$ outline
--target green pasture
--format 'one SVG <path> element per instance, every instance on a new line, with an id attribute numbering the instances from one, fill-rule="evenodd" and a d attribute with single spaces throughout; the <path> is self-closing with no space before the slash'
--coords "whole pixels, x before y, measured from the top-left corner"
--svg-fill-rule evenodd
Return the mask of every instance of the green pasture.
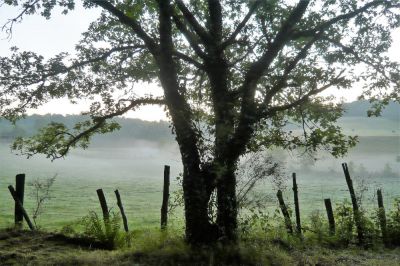
<path id="1" fill-rule="evenodd" d="M 48 159 L 41 157 L 27 159 L 12 154 L 5 143 L 0 144 L 0 229 L 12 225 L 14 205 L 7 186 L 15 183 L 15 174 L 26 173 L 26 184 L 36 178 L 48 178 L 57 175 L 52 191 L 53 198 L 46 203 L 38 223 L 43 229 L 60 230 L 64 225 L 77 224 L 79 220 L 93 210 L 101 213 L 96 191 L 99 188 L 103 188 L 111 211 L 118 212 L 114 190 L 119 189 L 131 229 L 158 228 L 159 224 L 162 195 L 163 164 L 171 165 L 171 177 L 172 181 L 181 171 L 177 146 L 161 146 L 151 142 L 136 143 L 131 146 L 105 147 L 92 147 L 87 150 L 76 150 L 67 158 L 52 162 Z M 323 198 L 331 198 L 333 205 L 349 198 L 345 180 L 341 168 L 341 162 L 347 161 L 352 167 L 356 191 L 362 191 L 362 201 L 365 206 L 372 209 L 376 206 L 376 188 L 383 188 L 385 205 L 389 208 L 394 198 L 400 196 L 400 162 L 395 160 L 399 154 L 398 137 L 383 137 L 381 138 L 364 138 L 361 144 L 351 152 L 348 158 L 336 159 L 322 156 L 316 164 L 300 158 L 283 157 L 287 162 L 285 168 L 287 175 L 285 196 L 288 205 L 292 207 L 291 172 L 296 172 L 299 189 L 299 196 L 302 216 L 306 219 L 313 211 L 325 212 Z M 266 197 L 266 206 L 271 213 L 277 208 L 276 191 L 272 183 L 267 180 L 256 188 L 255 192 Z M 34 203 L 31 187 L 27 185 L 25 191 L 25 207 L 31 214 Z M 178 209 L 171 218 L 174 225 L 181 227 L 183 219 L 182 209 Z M 175 181 L 171 186 L 171 192 L 179 189 Z"/>

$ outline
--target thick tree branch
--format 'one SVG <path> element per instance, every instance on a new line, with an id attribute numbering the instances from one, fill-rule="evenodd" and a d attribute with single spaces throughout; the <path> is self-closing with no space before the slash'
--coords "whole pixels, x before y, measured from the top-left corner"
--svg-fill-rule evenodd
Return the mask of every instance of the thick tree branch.
<path id="1" fill-rule="evenodd" d="M 297 23 L 301 20 L 310 2 L 309 0 L 301 0 L 292 11 L 286 20 L 283 24 L 275 37 L 273 42 L 269 45 L 265 53 L 256 61 L 251 65 L 245 76 L 245 78 L 240 90 L 243 96 L 242 97 L 241 111 L 238 126 L 236 130 L 231 144 L 236 146 L 235 153 L 232 153 L 232 160 L 236 160 L 245 150 L 245 146 L 248 142 L 254 130 L 253 125 L 257 122 L 256 107 L 254 102 L 255 98 L 255 92 L 258 81 L 268 69 L 276 56 L 285 44 L 290 38 L 292 30 Z"/>
<path id="2" fill-rule="evenodd" d="M 160 10 L 159 17 L 160 52 L 158 60 L 160 71 L 160 80 L 164 90 L 164 94 L 166 101 L 174 126 L 181 153 L 184 166 L 190 166 L 191 169 L 196 169 L 196 171 L 200 171 L 199 167 L 201 161 L 198 146 L 198 141 L 196 133 L 191 122 L 192 111 L 184 96 L 179 92 L 180 88 L 178 81 L 177 67 L 173 59 L 174 47 L 172 36 L 172 8 L 170 4 L 170 0 L 165 1 L 158 1 L 159 9 Z"/>
<path id="3" fill-rule="evenodd" d="M 204 51 L 200 48 L 200 43 L 198 39 L 186 26 L 181 20 L 181 19 L 177 14 L 173 14 L 172 16 L 175 24 L 179 31 L 183 34 L 190 45 L 195 52 L 200 58 L 204 59 L 208 58 Z"/>
<path id="4" fill-rule="evenodd" d="M 204 65 L 198 61 L 191 57 L 186 54 L 183 53 L 178 51 L 174 51 L 174 56 L 186 62 L 191 64 L 199 69 L 204 70 Z"/>
<path id="5" fill-rule="evenodd" d="M 140 98 L 139 99 L 123 100 L 125 101 L 129 101 L 129 104 L 112 112 L 101 116 L 96 116 L 92 115 L 92 124 L 81 132 L 73 134 L 66 129 L 64 125 L 52 127 L 50 127 L 52 133 L 46 132 L 45 137 L 43 140 L 39 134 L 39 138 L 33 136 L 32 140 L 24 140 L 20 139 L 17 144 L 13 143 L 13 149 L 18 149 L 22 151 L 21 154 L 26 155 L 29 157 L 39 153 L 43 153 L 53 160 L 66 156 L 71 148 L 75 147 L 79 142 L 83 140 L 87 142 L 92 135 L 103 128 L 106 124 L 106 120 L 122 115 L 129 111 L 142 105 L 153 104 L 161 105 L 166 103 L 163 98 Z M 68 139 L 64 140 L 64 136 L 68 137 Z M 51 138 L 47 135 L 51 133 Z M 25 148 L 26 152 L 23 151 Z"/>
<path id="6" fill-rule="evenodd" d="M 91 0 L 91 1 L 104 9 L 108 11 L 119 19 L 119 21 L 125 25 L 129 26 L 139 38 L 143 40 L 149 50 L 153 55 L 157 55 L 158 53 L 158 46 L 155 40 L 146 33 L 138 22 L 134 19 L 128 16 L 109 2 L 105 0 Z"/>
<path id="7" fill-rule="evenodd" d="M 197 20 L 192 13 L 181 0 L 175 0 L 176 3 L 179 9 L 182 13 L 185 19 L 194 31 L 200 38 L 204 44 L 209 43 L 211 40 L 211 36 Z"/>
<path id="8" fill-rule="evenodd" d="M 292 61 L 288 64 L 284 70 L 283 74 L 275 86 L 272 87 L 271 90 L 266 93 L 263 103 L 263 105 L 268 106 L 268 105 L 275 94 L 279 92 L 281 89 L 285 87 L 290 74 L 300 61 L 306 57 L 309 50 L 312 46 L 319 38 L 321 34 L 317 34 L 313 39 L 306 43 L 306 44 L 299 52 Z"/>
<path id="9" fill-rule="evenodd" d="M 70 147 L 75 146 L 77 142 L 83 138 L 90 135 L 95 132 L 102 127 L 107 120 L 115 117 L 120 116 L 133 109 L 143 105 L 161 105 L 165 104 L 165 100 L 158 98 L 143 98 L 139 99 L 130 100 L 130 104 L 114 112 L 107 114 L 103 116 L 93 116 L 92 118 L 94 125 L 78 134 L 73 136 L 68 142 L 66 151 L 62 154 L 60 154 L 60 157 L 64 157 L 67 154 Z"/>
<path id="10" fill-rule="evenodd" d="M 245 96 L 250 98 L 259 79 L 269 67 L 275 57 L 289 39 L 291 32 L 293 28 L 300 20 L 305 12 L 310 0 L 301 0 L 298 4 L 294 9 L 277 34 L 274 39 L 274 40 L 263 55 L 256 61 L 252 64 L 246 74 L 244 82 L 242 86 L 242 90 Z"/>
<path id="11" fill-rule="evenodd" d="M 208 23 L 210 27 L 210 34 L 212 39 L 212 43 L 219 45 L 222 39 L 222 7 L 220 1 L 221 0 L 208 0 L 208 8 L 209 14 Z"/>

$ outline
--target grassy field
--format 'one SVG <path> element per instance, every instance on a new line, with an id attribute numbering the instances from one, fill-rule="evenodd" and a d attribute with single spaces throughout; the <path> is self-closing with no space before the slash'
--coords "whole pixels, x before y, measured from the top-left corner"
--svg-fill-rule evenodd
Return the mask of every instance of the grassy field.
<path id="1" fill-rule="evenodd" d="M 75 222 L 80 218 L 88 214 L 90 210 L 100 211 L 96 192 L 97 188 L 103 188 L 112 211 L 119 212 L 116 202 L 114 190 L 119 189 L 131 227 L 158 226 L 159 222 L 159 213 L 162 197 L 162 188 L 163 164 L 171 165 L 171 177 L 176 176 L 180 170 L 178 158 L 168 159 L 174 147 L 155 147 L 148 143 L 141 143 L 135 148 L 96 148 L 85 151 L 74 151 L 67 159 L 51 162 L 45 158 L 32 158 L 28 160 L 11 154 L 6 144 L 0 145 L 1 160 L 0 165 L 0 228 L 13 222 L 13 203 L 7 188 L 9 184 L 15 184 L 15 173 L 26 173 L 26 183 L 37 178 L 43 179 L 56 176 L 56 180 L 52 188 L 52 198 L 45 207 L 45 211 L 41 217 L 39 223 L 48 229 L 58 229 L 63 225 Z M 30 213 L 34 205 L 33 188 L 27 185 L 25 191 L 25 204 Z"/>
<path id="2" fill-rule="evenodd" d="M 112 211 L 118 212 L 114 191 L 119 188 L 131 228 L 155 228 L 159 226 L 159 216 L 162 197 L 162 186 L 163 164 L 171 165 L 171 178 L 177 176 L 181 169 L 177 147 L 173 145 L 160 146 L 151 142 L 137 142 L 128 147 L 93 147 L 85 151 L 76 150 L 67 158 L 51 162 L 45 158 L 38 157 L 27 159 L 13 155 L 5 143 L 0 144 L 0 229 L 13 223 L 13 203 L 7 188 L 8 184 L 14 184 L 14 178 L 17 173 L 27 174 L 27 183 L 36 178 L 47 178 L 57 175 L 52 191 L 53 198 L 46 204 L 38 222 L 44 229 L 55 230 L 65 225 L 75 223 L 92 210 L 100 212 L 96 189 L 103 188 Z M 302 213 L 305 217 L 315 210 L 324 211 L 323 199 L 330 197 L 335 204 L 349 197 L 344 177 L 341 170 L 341 162 L 346 161 L 350 163 L 357 190 L 365 190 L 362 201 L 368 206 L 375 207 L 376 201 L 374 194 L 377 188 L 383 188 L 385 203 L 388 209 L 394 197 L 400 197 L 400 162 L 395 161 L 399 154 L 398 137 L 371 137 L 364 138 L 359 146 L 351 152 L 348 158 L 334 160 L 329 157 L 321 155 L 320 161 L 314 164 L 285 155 L 280 158 L 286 162 L 285 167 L 288 178 L 293 171 L 297 173 Z M 267 182 L 257 188 L 258 192 L 266 194 L 268 200 L 267 205 L 272 212 L 277 206 L 275 192 L 271 183 Z M 27 186 L 25 200 L 27 209 L 31 214 L 34 203 L 31 186 Z M 292 201 L 290 180 L 288 179 L 286 196 L 289 206 Z M 182 224 L 182 213 L 179 209 L 176 213 L 175 223 L 179 228 Z M 173 182 L 171 190 L 177 190 L 177 185 Z M 386 167 L 386 171 L 389 176 L 383 176 Z"/>

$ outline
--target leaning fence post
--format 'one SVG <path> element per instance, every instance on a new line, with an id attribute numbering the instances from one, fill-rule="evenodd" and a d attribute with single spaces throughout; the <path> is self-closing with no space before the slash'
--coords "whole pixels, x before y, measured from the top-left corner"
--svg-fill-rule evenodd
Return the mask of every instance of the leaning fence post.
<path id="1" fill-rule="evenodd" d="M 15 203 L 18 207 L 26 221 L 28 225 L 31 230 L 35 230 L 35 228 L 30 219 L 27 213 L 17 195 L 17 194 L 12 185 L 11 184 L 8 188 L 15 202 Z"/>
<path id="2" fill-rule="evenodd" d="M 25 177 L 25 174 L 17 174 L 15 180 L 16 178 L 16 181 L 15 194 L 21 204 L 21 206 L 23 206 L 24 198 Z M 16 201 L 15 203 L 15 227 L 21 229 L 23 224 L 23 214 L 22 210 L 17 203 Z"/>
<path id="3" fill-rule="evenodd" d="M 298 234 L 301 235 L 301 227 L 300 212 L 298 196 L 298 188 L 296 180 L 296 173 L 294 173 L 292 174 L 293 182 L 294 202 L 295 206 L 296 224 L 296 229 Z"/>
<path id="4" fill-rule="evenodd" d="M 101 189 L 97 189 L 97 193 L 101 207 L 103 214 L 103 218 L 106 226 L 107 225 L 109 224 L 109 212 L 106 200 L 104 194 L 103 190 Z"/>
<path id="5" fill-rule="evenodd" d="M 292 234 L 293 232 L 292 225 L 289 213 L 287 208 L 283 199 L 282 192 L 281 190 L 278 190 L 277 195 L 280 207 L 281 210 L 284 217 L 286 228 L 288 232 L 288 233 Z"/>
<path id="6" fill-rule="evenodd" d="M 168 206 L 169 196 L 170 176 L 170 166 L 166 165 L 164 167 L 164 179 L 163 192 L 163 196 L 161 210 L 161 229 L 165 229 L 167 227 L 168 219 Z"/>
<path id="7" fill-rule="evenodd" d="M 353 212 L 356 225 L 359 243 L 361 246 L 364 242 L 364 236 L 363 227 L 361 219 L 361 215 L 357 201 L 357 200 L 354 189 L 352 180 L 350 176 L 348 168 L 346 163 L 343 163 L 342 166 L 344 172 L 347 185 L 349 189 L 350 194 L 353 208 Z"/>
<path id="8" fill-rule="evenodd" d="M 385 209 L 383 204 L 383 200 L 381 188 L 377 190 L 378 205 L 379 209 L 378 210 L 378 215 L 381 229 L 383 242 L 386 247 L 388 245 L 387 238 L 387 233 L 386 224 L 387 224 L 386 220 Z"/>
<path id="9" fill-rule="evenodd" d="M 117 204 L 120 210 L 123 222 L 124 228 L 124 229 L 127 233 L 129 231 L 128 229 L 128 225 L 127 218 L 125 214 L 121 199 L 120 195 L 118 190 L 116 190 L 114 191 L 117 199 Z"/>
<path id="10" fill-rule="evenodd" d="M 329 226 L 329 232 L 332 237 L 335 233 L 335 223 L 333 211 L 331 201 L 328 197 L 327 199 L 324 199 L 325 206 L 328 218 Z"/>

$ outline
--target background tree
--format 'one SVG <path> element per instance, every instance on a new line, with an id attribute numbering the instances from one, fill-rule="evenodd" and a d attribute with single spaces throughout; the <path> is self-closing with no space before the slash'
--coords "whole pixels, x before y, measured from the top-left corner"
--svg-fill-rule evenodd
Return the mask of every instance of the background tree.
<path id="1" fill-rule="evenodd" d="M 41 152 L 53 159 L 65 156 L 71 148 L 79 146 L 86 148 L 93 134 L 110 132 L 120 127 L 111 119 L 145 104 L 165 105 L 181 152 L 183 167 L 183 183 L 187 240 L 191 243 L 206 243 L 218 239 L 235 240 L 237 224 L 236 169 L 239 158 L 248 151 L 275 146 L 291 149 L 300 148 L 310 151 L 325 147 L 335 156 L 343 155 L 357 140 L 353 137 L 345 137 L 334 123 L 341 115 L 341 107 L 328 101 L 332 98 L 317 96 L 328 88 L 350 89 L 356 81 L 364 84 L 364 96 L 374 100 L 383 100 L 375 104 L 374 114 L 378 114 L 382 106 L 391 99 L 399 100 L 399 63 L 391 62 L 386 53 L 391 44 L 391 31 L 400 25 L 399 0 L 366 1 L 344 0 L 331 1 L 203 0 L 86 0 L 82 3 L 87 9 L 102 8 L 101 15 L 82 36 L 73 56 L 62 53 L 48 60 L 39 55 L 14 48 L 11 57 L 0 59 L 0 110 L 3 117 L 13 121 L 24 115 L 27 108 L 35 108 L 55 98 L 67 97 L 73 101 L 86 98 L 94 101 L 86 112 L 91 119 L 69 128 L 60 123 L 51 123 L 36 136 L 29 139 L 17 139 L 12 147 L 29 156 Z M 3 4 L 19 6 L 22 11 L 2 28 L 11 34 L 13 25 L 19 22 L 27 15 L 38 13 L 49 19 L 55 6 L 61 6 L 65 14 L 75 6 L 75 0 L 2 0 Z M 163 89 L 164 97 L 138 97 L 132 89 L 132 84 L 139 81 L 158 83 Z M 207 213 L 208 202 L 213 191 L 217 192 L 217 218 L 215 223 L 210 222 Z M 301 130 L 284 131 L 285 125 L 298 124 Z"/>

